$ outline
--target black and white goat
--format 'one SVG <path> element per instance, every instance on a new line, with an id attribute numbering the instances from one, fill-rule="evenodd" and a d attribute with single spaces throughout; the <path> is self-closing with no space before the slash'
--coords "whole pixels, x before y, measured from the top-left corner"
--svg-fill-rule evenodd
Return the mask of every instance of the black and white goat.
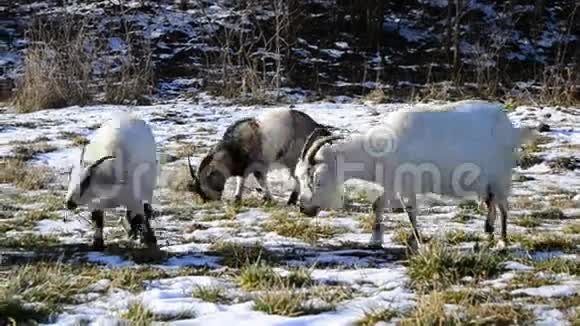
<path id="1" fill-rule="evenodd" d="M 267 185 L 267 174 L 270 169 L 283 166 L 289 169 L 293 173 L 301 151 L 308 137 L 314 130 L 319 129 L 316 134 L 321 137 L 330 135 L 328 128 L 316 122 L 309 116 L 301 111 L 284 109 L 269 112 L 257 118 L 249 118 L 237 121 L 227 129 L 222 139 L 201 162 L 196 173 L 188 159 L 190 172 L 194 182 L 194 191 L 204 200 L 220 200 L 227 179 L 232 176 L 237 177 L 237 185 L 235 193 L 235 201 L 240 203 L 246 178 L 253 173 L 264 193 L 264 200 L 271 200 L 271 195 Z M 295 185 L 288 201 L 289 205 L 296 203 L 298 192 L 298 184 L 294 177 Z"/>

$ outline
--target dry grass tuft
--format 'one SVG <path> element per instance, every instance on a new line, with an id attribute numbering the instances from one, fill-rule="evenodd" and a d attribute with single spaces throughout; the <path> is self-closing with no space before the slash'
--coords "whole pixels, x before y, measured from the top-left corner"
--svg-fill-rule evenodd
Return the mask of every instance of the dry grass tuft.
<path id="1" fill-rule="evenodd" d="M 309 243 L 315 243 L 321 238 L 329 238 L 347 231 L 343 228 L 319 223 L 312 223 L 311 219 L 307 219 L 295 216 L 292 217 L 285 211 L 280 210 L 273 213 L 270 219 L 265 223 L 264 228 L 266 231 L 275 232 L 282 236 L 296 238 L 303 240 Z"/>
<path id="2" fill-rule="evenodd" d="M 24 59 L 24 75 L 17 85 L 17 90 L 14 103 L 18 111 L 24 113 L 38 110 L 56 108 L 77 104 L 82 105 L 88 103 L 91 99 L 93 89 L 90 85 L 92 80 L 92 63 L 96 54 L 85 46 L 90 38 L 87 29 L 87 21 L 80 22 L 71 17 L 65 15 L 51 21 L 40 19 L 35 20 L 28 31 L 28 37 L 31 41 Z"/>
<path id="3" fill-rule="evenodd" d="M 387 308 L 385 309 L 373 309 L 365 312 L 364 317 L 360 320 L 356 322 L 356 326 L 374 326 L 380 322 L 388 322 L 392 319 L 400 316 L 401 312 Z"/>
<path id="4" fill-rule="evenodd" d="M 215 242 L 209 249 L 214 252 L 223 259 L 222 263 L 229 267 L 236 268 L 240 268 L 249 264 L 253 264 L 260 261 L 265 262 L 269 262 L 276 261 L 275 257 L 271 254 L 259 243 L 255 243 L 250 245 L 246 244 L 241 244 L 234 242 Z"/>
<path id="5" fill-rule="evenodd" d="M 524 227 L 527 228 L 534 228 L 540 226 L 541 226 L 542 223 L 537 219 L 531 216 L 523 216 L 512 221 L 512 223 L 518 226 Z"/>
<path id="6" fill-rule="evenodd" d="M 374 214 L 363 214 L 365 215 L 361 215 L 356 219 L 358 220 L 360 229 L 364 232 L 365 232 L 369 233 L 373 231 L 374 223 L 375 225 L 375 218 Z"/>
<path id="7" fill-rule="evenodd" d="M 419 325 L 423 326 L 432 325 L 456 325 L 460 323 L 457 317 L 451 315 L 447 315 L 445 309 L 445 304 L 441 292 L 434 292 L 428 295 L 419 297 L 416 308 L 409 314 L 405 318 L 401 320 L 400 325 L 403 326 Z"/>
<path id="8" fill-rule="evenodd" d="M 575 222 L 577 223 L 572 223 L 565 226 L 564 225 L 563 232 L 571 234 L 580 234 L 580 222 Z"/>
<path id="9" fill-rule="evenodd" d="M 519 158 L 517 164 L 519 166 L 523 169 L 527 169 L 535 165 L 542 163 L 545 160 L 541 157 L 527 152 L 524 152 Z"/>
<path id="10" fill-rule="evenodd" d="M 56 150 L 56 147 L 45 142 L 30 142 L 32 143 L 20 144 L 17 145 L 12 148 L 12 153 L 17 160 L 27 161 L 33 159 L 36 155 L 51 152 Z"/>
<path id="11" fill-rule="evenodd" d="M 382 88 L 375 88 L 363 97 L 363 100 L 368 101 L 372 103 L 378 104 L 385 103 L 387 102 L 389 98 Z"/>
<path id="12" fill-rule="evenodd" d="M 481 236 L 478 233 L 474 232 L 466 232 L 462 230 L 453 230 L 455 231 L 450 231 L 445 234 L 445 239 L 448 244 L 452 245 L 456 245 L 465 242 L 478 242 L 483 240 Z"/>
<path id="13" fill-rule="evenodd" d="M 274 287 L 276 284 L 280 284 L 280 276 L 274 272 L 272 268 L 262 263 L 257 262 L 257 263 L 247 265 L 242 268 L 238 277 L 238 282 L 241 288 L 248 291 L 252 291 L 262 289 L 266 289 Z"/>
<path id="14" fill-rule="evenodd" d="M 309 302 L 308 294 L 304 292 L 295 290 L 283 289 L 281 290 L 277 290 L 267 291 L 258 295 L 254 301 L 254 309 L 269 314 L 293 317 L 318 313 L 333 310 L 335 306 L 329 305 L 315 305 Z"/>
<path id="15" fill-rule="evenodd" d="M 519 273 L 512 279 L 511 279 L 509 284 L 507 288 L 511 290 L 515 289 L 524 288 L 534 288 L 548 285 L 552 285 L 557 284 L 553 277 L 548 277 L 541 275 L 529 272 L 525 272 L 523 273 Z"/>
<path id="16" fill-rule="evenodd" d="M 0 183 L 13 183 L 15 186 L 24 190 L 34 190 L 45 189 L 51 181 L 55 178 L 48 168 L 29 165 L 27 165 L 24 161 L 16 159 L 4 159 L 0 164 Z"/>
<path id="17" fill-rule="evenodd" d="M 572 250 L 576 248 L 575 242 L 569 237 L 559 234 L 545 234 L 534 236 L 529 236 L 518 234 L 514 234 L 510 236 L 515 242 L 519 242 L 525 250 L 534 251 L 567 250 Z"/>
<path id="18" fill-rule="evenodd" d="M 243 289 L 250 291 L 268 289 L 282 289 L 286 288 L 291 289 L 295 289 L 309 287 L 315 284 L 311 277 L 309 270 L 303 269 L 298 269 L 290 271 L 287 275 L 283 277 L 275 272 L 271 267 L 263 263 L 258 262 L 253 264 L 247 265 L 242 268 L 238 277 L 238 282 Z"/>
<path id="19" fill-rule="evenodd" d="M 520 305 L 512 303 L 506 304 L 501 304 L 477 301 L 472 303 L 469 295 L 465 297 L 453 295 L 451 296 L 444 292 L 433 292 L 419 298 L 416 308 L 403 319 L 400 323 L 401 326 L 422 325 L 420 326 L 435 325 L 524 325 L 533 324 L 535 317 L 532 311 Z M 451 303 L 457 305 L 461 309 L 446 309 L 445 303 Z M 487 300 L 486 296 L 479 298 L 482 300 Z"/>
<path id="20" fill-rule="evenodd" d="M 199 286 L 194 288 L 192 294 L 193 298 L 198 298 L 202 300 L 207 302 L 218 303 L 226 303 L 230 300 L 225 296 L 225 292 L 222 288 L 215 286 Z"/>
<path id="21" fill-rule="evenodd" d="M 60 133 L 61 137 L 70 141 L 76 146 L 82 146 L 88 144 L 89 142 L 88 138 L 78 133 L 67 131 L 63 131 L 61 132 Z"/>
<path id="22" fill-rule="evenodd" d="M 464 211 L 467 211 L 472 212 L 478 214 L 483 214 L 483 213 L 480 208 L 480 206 L 478 202 L 474 200 L 464 200 L 458 204 L 458 208 Z"/>
<path id="23" fill-rule="evenodd" d="M 456 284 L 466 277 L 470 277 L 476 280 L 484 279 L 492 277 L 498 274 L 501 270 L 501 263 L 504 259 L 500 254 L 483 250 L 477 253 L 467 253 L 463 254 L 448 247 L 444 243 L 434 240 L 421 248 L 417 254 L 412 256 L 408 261 L 408 272 L 414 287 L 421 289 L 443 289 L 452 284 Z"/>
<path id="24" fill-rule="evenodd" d="M 0 298 L 0 325 L 14 325 L 18 324 L 27 325 L 34 325 L 40 322 L 48 322 L 49 317 L 59 312 L 58 310 L 54 310 L 49 307 L 38 305 L 31 305 L 24 302 L 20 299 L 13 297 L 3 296 L 5 297 Z"/>
<path id="25" fill-rule="evenodd" d="M 57 236 L 51 235 L 40 235 L 33 233 L 28 234 L 20 234 L 14 237 L 3 236 L 0 240 L 0 248 L 22 249 L 27 250 L 44 250 L 57 245 L 61 243 Z M 12 228 L 8 225 L 8 229 Z"/>
<path id="26" fill-rule="evenodd" d="M 140 325 L 144 326 L 151 325 L 154 320 L 154 316 L 152 312 L 145 308 L 142 304 L 136 303 L 137 304 L 132 304 L 129 308 L 125 313 L 121 314 L 120 318 L 131 323 L 135 325 Z"/>
<path id="27" fill-rule="evenodd" d="M 534 200 L 529 197 L 525 197 L 521 196 L 522 197 L 518 197 L 510 203 L 510 206 L 514 209 L 538 210 L 540 210 L 544 208 L 544 206 L 541 201 Z"/>
<path id="28" fill-rule="evenodd" d="M 531 218 L 536 219 L 560 220 L 563 220 L 568 218 L 560 209 L 556 208 L 551 208 L 541 211 L 531 212 Z"/>

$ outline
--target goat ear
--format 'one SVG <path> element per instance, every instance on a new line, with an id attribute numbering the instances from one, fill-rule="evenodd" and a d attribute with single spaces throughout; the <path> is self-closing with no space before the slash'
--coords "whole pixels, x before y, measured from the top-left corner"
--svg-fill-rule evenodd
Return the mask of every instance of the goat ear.
<path id="1" fill-rule="evenodd" d="M 325 128 L 316 128 L 315 130 L 311 132 L 303 146 L 302 151 L 300 156 L 303 161 L 306 157 L 306 154 L 312 145 L 318 138 L 323 137 L 329 136 L 332 134 Z"/>

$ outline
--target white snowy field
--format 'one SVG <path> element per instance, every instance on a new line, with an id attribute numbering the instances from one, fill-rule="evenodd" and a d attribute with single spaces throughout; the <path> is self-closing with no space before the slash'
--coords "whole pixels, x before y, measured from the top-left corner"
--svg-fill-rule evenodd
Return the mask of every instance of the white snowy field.
<path id="1" fill-rule="evenodd" d="M 176 189 L 175 185 L 187 177 L 185 151 L 193 149 L 194 165 L 234 121 L 281 107 L 254 107 L 226 106 L 213 103 L 192 104 L 182 103 L 132 107 L 105 105 L 48 110 L 27 114 L 0 113 L 0 155 L 6 163 L 9 156 L 20 155 L 23 147 L 42 148 L 27 157 L 31 166 L 48 168 L 55 178 L 41 190 L 27 191 L 9 183 L 0 184 L 0 274 L 0 290 L 5 289 L 26 309 L 48 311 L 39 320 L 45 323 L 64 325 L 88 324 L 101 325 L 131 321 L 136 324 L 161 323 L 180 325 L 338 325 L 408 322 L 428 293 L 418 290 L 401 237 L 408 229 L 406 214 L 385 211 L 385 242 L 382 248 L 367 248 L 370 235 L 368 219 L 373 193 L 366 184 L 352 183 L 348 190 L 348 209 L 321 213 L 314 219 L 301 217 L 296 208 L 283 205 L 291 187 L 287 171 L 273 171 L 268 178 L 278 203 L 264 206 L 250 182 L 242 207 L 234 207 L 230 202 L 233 183 L 229 182 L 226 202 L 202 205 L 190 194 Z M 550 126 L 526 155 L 536 158 L 529 167 L 515 169 L 508 234 L 512 237 L 497 273 L 486 277 L 463 277 L 445 291 L 479 291 L 493 294 L 493 304 L 514 307 L 514 316 L 508 324 L 567 325 L 577 321 L 580 291 L 580 108 L 519 107 L 508 113 L 514 124 L 537 127 L 541 122 Z M 81 153 L 78 139 L 90 136 L 98 125 L 118 110 L 127 110 L 149 122 L 153 129 L 158 145 L 162 176 L 155 197 L 156 218 L 153 222 L 161 252 L 150 252 L 129 241 L 120 221 L 123 210 L 107 212 L 104 252 L 91 251 L 92 230 L 87 211 L 75 214 L 64 211 L 62 205 L 68 171 Z M 460 200 L 426 195 L 420 202 L 419 226 L 426 238 L 438 238 L 472 256 L 474 244 L 485 247 L 484 214 L 480 209 Z M 321 123 L 337 127 L 343 133 L 365 132 L 393 111 L 412 108 L 411 104 L 359 104 L 313 103 L 296 105 L 295 109 L 305 112 Z M 289 274 L 303 271 L 309 281 L 297 286 L 247 287 L 245 271 L 267 263 L 278 279 L 290 279 Z M 72 296 L 64 298 L 34 294 L 33 281 L 16 283 L 14 279 L 27 280 L 27 268 L 51 275 L 70 277 L 70 283 L 62 282 Z M 465 320 L 485 324 L 501 324 L 501 317 L 468 315 Z M 445 302 L 445 311 L 452 312 L 463 306 L 464 302 Z M 0 297 L 0 325 L 10 311 Z M 137 275 L 135 279 L 118 281 L 128 275 Z M 380 315 L 380 311 L 393 311 L 393 316 Z M 287 307 L 295 299 L 301 307 Z M 56 288 L 47 286 L 46 294 Z"/>

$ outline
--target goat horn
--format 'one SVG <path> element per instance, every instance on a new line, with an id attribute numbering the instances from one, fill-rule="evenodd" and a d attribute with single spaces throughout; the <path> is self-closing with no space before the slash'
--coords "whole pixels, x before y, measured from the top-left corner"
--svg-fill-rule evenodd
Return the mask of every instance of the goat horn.
<path id="1" fill-rule="evenodd" d="M 86 145 L 83 145 L 80 157 L 79 164 L 80 165 L 82 165 L 85 152 L 86 148 Z"/>
<path id="2" fill-rule="evenodd" d="M 190 157 L 189 154 L 187 158 L 189 170 L 192 178 L 195 183 L 197 180 L 197 176 L 196 178 L 195 172 L 190 160 Z"/>
<path id="3" fill-rule="evenodd" d="M 339 140 L 345 138 L 342 136 L 337 136 L 330 136 L 326 137 L 316 140 L 308 150 L 306 157 L 307 160 L 310 165 L 314 165 L 316 163 L 315 162 L 314 158 L 317 152 L 326 144 L 331 142 L 335 140 Z"/>
<path id="4" fill-rule="evenodd" d="M 304 160 L 308 151 L 308 150 L 311 146 L 317 139 L 321 137 L 329 136 L 331 135 L 329 131 L 325 128 L 317 128 L 311 132 L 303 146 L 302 151 L 300 157 Z"/>
<path id="5" fill-rule="evenodd" d="M 99 159 L 90 165 L 89 169 L 91 170 L 95 168 L 106 160 L 110 159 L 114 159 L 115 157 L 116 156 L 112 156 L 108 155 L 110 156 L 105 156 Z"/>

